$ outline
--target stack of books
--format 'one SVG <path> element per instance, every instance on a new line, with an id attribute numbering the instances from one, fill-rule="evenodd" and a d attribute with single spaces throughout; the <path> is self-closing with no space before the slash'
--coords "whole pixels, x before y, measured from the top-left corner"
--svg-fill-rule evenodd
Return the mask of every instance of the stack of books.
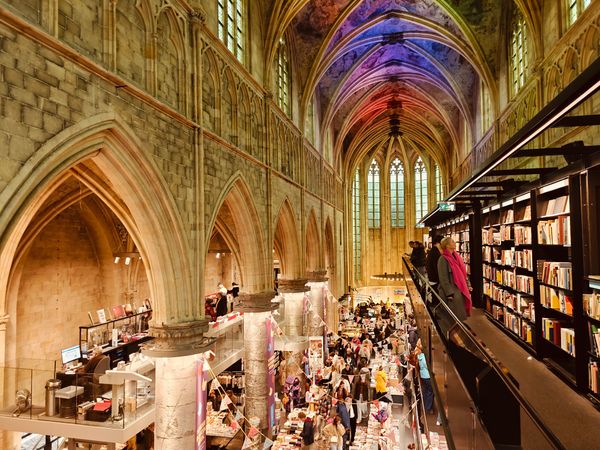
<path id="1" fill-rule="evenodd" d="M 544 283 L 547 284 L 564 289 L 572 290 L 572 264 L 569 262 L 558 262 L 539 260 L 538 263 L 538 279 Z"/>

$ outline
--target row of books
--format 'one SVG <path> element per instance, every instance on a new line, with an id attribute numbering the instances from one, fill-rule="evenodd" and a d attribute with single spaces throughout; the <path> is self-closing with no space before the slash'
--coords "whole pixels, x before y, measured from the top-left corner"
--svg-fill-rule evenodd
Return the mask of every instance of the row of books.
<path id="1" fill-rule="evenodd" d="M 540 216 L 544 216 L 560 214 L 569 214 L 570 210 L 569 201 L 569 196 L 567 195 L 547 200 L 548 201 L 541 203 L 539 208 Z"/>
<path id="2" fill-rule="evenodd" d="M 538 279 L 544 283 L 565 289 L 572 289 L 572 264 L 569 262 L 557 262 L 553 261 L 539 260 L 537 263 Z"/>
<path id="3" fill-rule="evenodd" d="M 550 308 L 571 316 L 573 315 L 573 305 L 571 297 L 562 291 L 546 286 L 540 286 L 540 302 L 545 308 Z"/>
<path id="4" fill-rule="evenodd" d="M 532 244 L 532 234 L 530 226 L 514 226 L 514 245 L 528 245 Z"/>
<path id="5" fill-rule="evenodd" d="M 508 241 L 512 240 L 512 230 L 513 230 L 512 226 L 508 225 L 501 225 L 500 230 L 501 240 L 504 241 Z"/>
<path id="6" fill-rule="evenodd" d="M 596 292 L 592 294 L 583 294 L 583 305 L 585 314 L 590 317 L 595 319 L 600 320 L 600 293 Z"/>
<path id="7" fill-rule="evenodd" d="M 500 245 L 502 240 L 500 232 L 496 229 L 492 228 L 488 229 L 483 229 L 482 232 L 482 242 L 483 244 L 492 245 Z"/>
<path id="8" fill-rule="evenodd" d="M 538 222 L 538 243 L 542 245 L 571 245 L 570 216 L 561 216 L 550 220 L 543 220 Z"/>
<path id="9" fill-rule="evenodd" d="M 590 343 L 591 341 L 590 349 L 592 353 L 599 357 L 600 357 L 600 331 L 597 325 L 592 324 L 588 324 L 588 326 L 590 337 Z"/>
<path id="10" fill-rule="evenodd" d="M 588 364 L 589 387 L 591 391 L 597 394 L 599 393 L 600 378 L 600 374 L 598 366 L 598 362 L 590 360 Z"/>
<path id="11" fill-rule="evenodd" d="M 500 263 L 501 258 L 501 254 L 499 250 L 495 248 L 489 247 L 483 247 L 482 250 L 482 258 L 484 262 L 495 262 Z"/>
<path id="12" fill-rule="evenodd" d="M 495 319 L 504 324 L 504 326 L 529 344 L 533 344 L 533 332 L 532 327 L 518 316 L 511 312 L 495 304 L 492 308 L 492 315 Z"/>
<path id="13" fill-rule="evenodd" d="M 548 318 L 542 318 L 542 335 L 544 338 L 558 346 L 571 355 L 575 357 L 575 329 L 563 327 L 560 321 Z"/>
<path id="14" fill-rule="evenodd" d="M 531 271 L 533 271 L 533 253 L 531 249 L 520 250 L 515 252 L 515 266 Z"/>

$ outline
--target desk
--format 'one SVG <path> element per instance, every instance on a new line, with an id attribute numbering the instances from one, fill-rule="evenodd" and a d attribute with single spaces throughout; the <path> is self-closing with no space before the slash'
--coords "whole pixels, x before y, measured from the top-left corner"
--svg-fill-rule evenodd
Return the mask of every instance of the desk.
<path id="1" fill-rule="evenodd" d="M 128 361 L 130 355 L 139 351 L 140 345 L 142 343 L 153 339 L 153 336 L 144 336 L 136 340 L 132 340 L 126 343 L 120 341 L 116 347 L 113 347 L 109 345 L 102 347 L 102 353 L 110 357 L 110 367 L 111 369 L 115 368 L 120 361 Z"/>
<path id="2" fill-rule="evenodd" d="M 67 387 L 60 389 L 56 391 L 55 396 L 59 401 L 59 407 L 60 417 L 74 417 L 76 414 L 77 397 L 83 394 L 84 388 L 81 386 L 72 385 Z M 67 402 L 63 402 L 64 399 Z"/>

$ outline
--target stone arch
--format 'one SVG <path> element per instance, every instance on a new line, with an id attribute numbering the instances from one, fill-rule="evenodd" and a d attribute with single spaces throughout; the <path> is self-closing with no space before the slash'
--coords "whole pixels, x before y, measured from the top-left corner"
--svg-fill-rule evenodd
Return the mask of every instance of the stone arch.
<path id="1" fill-rule="evenodd" d="M 146 88 L 147 79 L 146 75 L 147 73 L 146 46 L 148 45 L 147 38 L 151 29 L 151 22 L 146 21 L 147 17 L 143 12 L 148 10 L 145 1 L 136 4 L 122 1 L 117 3 L 116 10 L 117 19 L 116 26 L 117 31 L 116 44 L 116 66 L 117 72 L 133 82 L 137 87 Z"/>
<path id="2" fill-rule="evenodd" d="M 582 68 L 587 68 L 597 57 L 600 50 L 600 43 L 598 27 L 595 23 L 589 26 L 582 40 L 582 45 L 581 56 L 580 60 Z"/>
<path id="3" fill-rule="evenodd" d="M 113 114 L 107 113 L 84 120 L 53 137 L 31 157 L 0 195 L 0 204 L 4 205 L 0 217 L 0 234 L 3 238 L 0 253 L 0 315 L 5 316 L 10 308 L 13 265 L 19 245 L 34 217 L 67 174 L 73 175 L 100 199 L 123 224 L 135 243 L 144 262 L 154 311 L 154 323 L 169 324 L 201 320 L 203 315 L 194 300 L 189 253 L 182 220 L 164 179 L 152 161 L 143 153 L 141 144 L 135 134 Z"/>
<path id="4" fill-rule="evenodd" d="M 208 49 L 203 52 L 202 59 L 202 97 L 203 123 L 206 128 L 213 132 L 218 132 L 215 117 L 218 117 L 217 110 L 217 100 L 219 93 L 220 82 L 218 77 L 217 62 L 212 49 Z"/>
<path id="5" fill-rule="evenodd" d="M 291 279 L 296 279 L 303 275 L 301 268 L 301 254 L 295 216 L 294 212 L 289 200 L 286 198 L 279 209 L 274 230 L 274 235 L 273 248 L 280 261 L 282 278 Z"/>
<path id="6" fill-rule="evenodd" d="M 335 291 L 337 288 L 337 277 L 335 243 L 335 237 L 330 217 L 327 217 L 324 230 L 323 248 L 325 268 L 327 272 L 326 275 L 329 279 L 329 285 L 331 290 Z"/>
<path id="7" fill-rule="evenodd" d="M 320 262 L 321 258 L 320 257 L 322 250 L 319 232 L 319 227 L 314 209 L 311 209 L 308 219 L 305 242 L 306 249 L 305 262 L 307 272 L 314 271 L 321 268 Z"/>
<path id="8" fill-rule="evenodd" d="M 222 101 L 221 105 L 222 115 L 222 130 L 221 135 L 232 143 L 237 144 L 237 129 L 236 112 L 237 108 L 236 81 L 234 76 L 230 68 L 226 67 L 222 75 L 222 84 L 221 95 Z"/>
<path id="9" fill-rule="evenodd" d="M 161 10 L 156 19 L 156 34 L 161 37 L 156 40 L 157 44 L 156 53 L 156 65 L 157 97 L 166 103 L 177 109 L 182 110 L 185 87 L 183 72 L 185 53 L 183 33 L 175 13 L 171 7 L 166 7 Z"/>
<path id="10" fill-rule="evenodd" d="M 270 286 L 262 228 L 252 195 L 247 183 L 239 170 L 231 176 L 223 189 L 212 215 L 208 229 L 206 248 L 209 248 L 210 240 L 214 230 L 219 230 L 238 262 L 240 270 L 240 282 L 242 290 L 249 292 L 261 292 Z"/>

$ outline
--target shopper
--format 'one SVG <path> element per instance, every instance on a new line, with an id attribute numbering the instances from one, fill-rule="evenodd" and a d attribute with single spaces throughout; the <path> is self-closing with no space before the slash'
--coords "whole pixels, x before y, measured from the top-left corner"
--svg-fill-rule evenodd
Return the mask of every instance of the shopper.
<path id="1" fill-rule="evenodd" d="M 362 419 L 368 417 L 368 407 L 370 388 L 370 373 L 368 368 L 362 367 L 357 377 L 353 392 L 353 396 L 354 400 L 357 405 L 357 418 L 358 422 L 362 422 Z"/>
<path id="2" fill-rule="evenodd" d="M 427 413 L 433 413 L 433 403 L 434 395 L 431 382 L 430 374 L 428 370 L 427 363 L 425 355 L 422 351 L 422 344 L 421 339 L 419 339 L 416 346 L 415 352 L 417 356 L 420 380 L 421 380 L 422 395 L 424 408 Z"/>
<path id="3" fill-rule="evenodd" d="M 381 364 L 375 374 L 375 382 L 376 398 L 381 399 L 387 395 L 387 375 Z"/>
<path id="4" fill-rule="evenodd" d="M 428 254 L 426 261 L 426 269 L 429 282 L 433 289 L 437 289 L 437 285 L 439 284 L 438 265 L 438 261 L 441 256 L 441 241 L 444 237 L 440 235 L 434 235 L 432 242 L 432 248 Z M 428 294 L 427 301 L 431 302 L 434 299 Z"/>
<path id="5" fill-rule="evenodd" d="M 311 418 L 306 416 L 303 412 L 298 413 L 298 418 L 303 419 L 303 428 L 300 435 L 303 439 L 303 447 L 301 447 L 305 450 L 309 450 L 313 448 L 314 439 L 315 431 L 314 424 Z"/>
<path id="6" fill-rule="evenodd" d="M 342 394 L 338 396 L 338 401 L 336 405 L 336 411 L 337 415 L 340 419 L 345 431 L 342 437 L 343 439 L 343 449 L 347 449 L 348 445 L 347 445 L 349 438 L 351 428 L 350 417 L 350 412 L 345 402 L 345 398 Z"/>
<path id="7" fill-rule="evenodd" d="M 424 246 L 421 242 L 415 241 L 413 245 L 413 250 L 410 257 L 410 260 L 413 265 L 421 274 L 421 275 L 426 276 L 426 255 Z"/>
<path id="8" fill-rule="evenodd" d="M 345 405 L 349 412 L 350 424 L 350 429 L 348 441 L 348 444 L 351 445 L 353 444 L 356 431 L 357 423 L 357 405 L 350 396 L 345 399 Z"/>
<path id="9" fill-rule="evenodd" d="M 330 450 L 343 450 L 344 441 L 343 437 L 346 431 L 342 424 L 339 416 L 334 416 L 331 422 L 326 425 L 323 429 L 323 435 L 328 443 Z"/>
<path id="10" fill-rule="evenodd" d="M 471 313 L 472 306 L 470 288 L 465 265 L 461 257 L 455 250 L 455 243 L 452 238 L 446 237 L 441 242 L 442 256 L 438 261 L 439 289 L 440 295 L 458 319 L 464 321 Z"/>

